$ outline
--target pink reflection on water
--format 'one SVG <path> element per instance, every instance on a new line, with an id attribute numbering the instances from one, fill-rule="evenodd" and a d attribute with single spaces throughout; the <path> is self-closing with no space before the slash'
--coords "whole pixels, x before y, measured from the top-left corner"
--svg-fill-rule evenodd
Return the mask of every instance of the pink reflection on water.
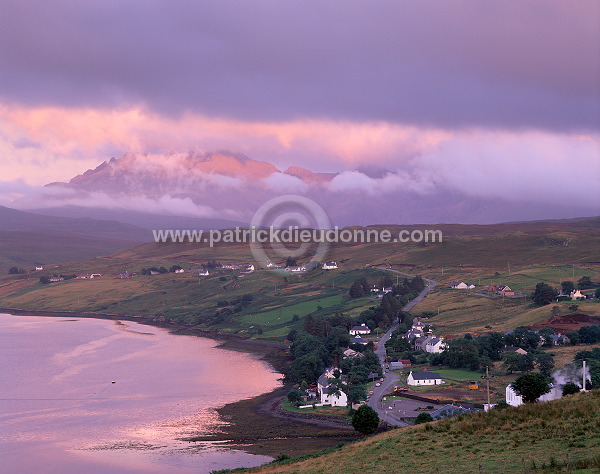
<path id="1" fill-rule="evenodd" d="M 227 403 L 267 392 L 279 385 L 278 376 L 267 364 L 248 354 L 220 349 L 213 340 L 188 336 L 173 336 L 165 330 L 134 323 L 87 319 L 65 321 L 52 318 L 0 315 L 0 453 L 5 466 L 12 466 L 21 472 L 111 472 L 184 472 L 189 469 L 200 473 L 216 469 L 260 464 L 270 459 L 225 448 L 214 443 L 191 444 L 175 439 L 213 431 L 223 423 L 213 409 Z"/>

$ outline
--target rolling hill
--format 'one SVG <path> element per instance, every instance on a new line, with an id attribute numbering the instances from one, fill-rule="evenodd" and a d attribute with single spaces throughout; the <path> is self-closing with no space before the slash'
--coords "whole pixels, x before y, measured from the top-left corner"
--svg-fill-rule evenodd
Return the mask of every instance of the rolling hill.
<path id="1" fill-rule="evenodd" d="M 74 218 L 45 216 L 0 206 L 0 273 L 5 274 L 11 266 L 23 267 L 28 270 L 32 266 L 44 264 L 54 264 L 85 259 L 114 252 L 148 240 L 151 235 L 146 229 L 112 220 L 97 220 L 86 217 Z"/>
<path id="2" fill-rule="evenodd" d="M 317 270 L 301 275 L 283 275 L 261 270 L 246 274 L 231 270 L 211 270 L 209 276 L 199 277 L 197 270 L 211 259 L 226 264 L 255 263 L 247 244 L 221 244 L 213 248 L 201 243 L 148 243 L 117 252 L 105 257 L 75 262 L 24 276 L 4 277 L 0 285 L 0 307 L 55 311 L 82 311 L 108 314 L 140 316 L 217 331 L 281 342 L 289 331 L 302 325 L 306 316 L 339 312 L 354 316 L 378 302 L 371 297 L 352 299 L 347 292 L 355 279 L 364 278 L 377 283 L 391 269 L 433 279 L 441 283 L 429 297 L 415 307 L 413 311 L 435 313 L 432 322 L 441 334 L 479 333 L 494 330 L 502 331 L 520 325 L 536 324 L 550 317 L 549 307 L 534 309 L 525 298 L 510 300 L 485 298 L 470 292 L 453 292 L 448 289 L 452 281 L 462 279 L 482 285 L 491 281 L 513 285 L 519 292 L 530 293 L 537 282 L 544 281 L 556 286 L 566 279 L 575 281 L 583 275 L 590 275 L 596 282 L 600 277 L 598 219 L 580 221 L 524 223 L 487 226 L 440 226 L 444 233 L 443 243 L 419 244 L 387 243 L 334 245 L 326 258 L 339 262 L 339 270 L 327 271 Z M 103 277 L 92 280 L 72 280 L 46 285 L 39 284 L 39 276 L 53 273 L 72 274 L 100 273 Z M 182 274 L 141 275 L 142 268 L 179 265 L 186 271 Z M 585 302 L 580 305 L 590 315 L 600 315 L 600 308 L 596 302 Z M 118 279 L 118 274 L 126 271 L 134 278 Z M 401 274 L 391 273 L 392 277 L 401 278 Z"/>

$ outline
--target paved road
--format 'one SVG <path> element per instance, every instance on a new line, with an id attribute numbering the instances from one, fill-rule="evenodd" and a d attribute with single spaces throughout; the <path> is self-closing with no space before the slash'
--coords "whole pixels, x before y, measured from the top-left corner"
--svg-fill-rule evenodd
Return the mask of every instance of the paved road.
<path id="1" fill-rule="evenodd" d="M 373 394 L 367 404 L 377 411 L 381 419 L 390 424 L 401 426 L 409 425 L 400 419 L 400 412 L 389 410 L 390 403 L 382 400 L 384 393 L 390 393 L 396 384 L 397 386 L 398 374 L 390 372 L 383 374 L 384 379 L 379 387 L 375 386 L 373 389 Z M 392 332 L 396 330 L 398 326 L 398 320 L 395 320 L 391 327 L 381 338 L 377 345 L 377 349 L 375 352 L 378 356 L 382 367 L 385 367 L 386 361 L 386 355 L 385 344 L 391 336 Z M 418 296 L 403 307 L 403 311 L 407 311 L 418 303 L 438 284 L 435 280 L 424 279 L 428 285 Z M 411 277 L 414 277 L 414 275 L 383 267 L 375 267 L 379 269 Z"/>

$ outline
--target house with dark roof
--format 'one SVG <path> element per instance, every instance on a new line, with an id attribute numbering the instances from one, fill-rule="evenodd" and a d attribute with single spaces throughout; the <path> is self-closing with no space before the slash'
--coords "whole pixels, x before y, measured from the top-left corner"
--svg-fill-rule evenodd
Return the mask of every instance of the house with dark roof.
<path id="1" fill-rule="evenodd" d="M 414 386 L 427 385 L 438 385 L 443 384 L 440 374 L 432 372 L 424 372 L 414 373 L 411 371 L 407 378 L 407 383 Z"/>
<path id="2" fill-rule="evenodd" d="M 349 333 L 354 336 L 362 334 L 370 334 L 371 332 L 370 328 L 364 323 L 359 326 L 355 326 L 350 329 Z"/>
<path id="3" fill-rule="evenodd" d="M 549 337 L 551 342 L 552 342 L 552 345 L 565 345 L 570 343 L 570 339 L 566 336 L 561 334 L 551 334 L 547 337 Z"/>
<path id="4" fill-rule="evenodd" d="M 368 341 L 357 335 L 352 339 L 348 342 L 351 344 L 358 344 L 367 345 L 368 343 Z"/>
<path id="5" fill-rule="evenodd" d="M 447 347 L 447 345 L 443 340 L 443 338 L 437 338 L 433 337 L 428 341 L 426 342 L 425 347 L 425 351 L 429 353 L 440 353 L 444 351 Z"/>
<path id="6" fill-rule="evenodd" d="M 423 336 L 423 332 L 421 329 L 413 328 L 406 333 L 404 337 L 408 340 L 412 342 L 413 339 Z"/>
<path id="7" fill-rule="evenodd" d="M 414 346 L 415 350 L 427 351 L 426 350 L 426 346 L 428 342 L 435 338 L 432 336 L 421 336 L 414 339 Z"/>
<path id="8" fill-rule="evenodd" d="M 512 290 L 509 286 L 505 285 L 499 285 L 498 287 L 497 285 L 497 289 L 496 293 L 501 296 L 514 296 L 515 294 L 514 290 Z"/>
<path id="9" fill-rule="evenodd" d="M 511 346 L 506 346 L 499 351 L 501 352 L 514 352 L 523 355 L 527 355 L 528 352 L 525 350 L 519 347 Z"/>
<path id="10" fill-rule="evenodd" d="M 430 413 L 430 414 L 434 420 L 439 420 L 445 418 L 451 418 L 462 414 L 469 413 L 476 410 L 459 405 L 446 405 L 442 407 Z"/>

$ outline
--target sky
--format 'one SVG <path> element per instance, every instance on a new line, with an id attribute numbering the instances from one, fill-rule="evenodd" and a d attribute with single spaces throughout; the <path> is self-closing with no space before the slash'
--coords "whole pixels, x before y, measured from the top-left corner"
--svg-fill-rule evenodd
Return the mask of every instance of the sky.
<path id="1" fill-rule="evenodd" d="M 283 170 L 292 164 L 316 171 L 345 173 L 344 186 L 354 189 L 381 185 L 355 169 L 387 170 L 386 186 L 405 185 L 424 190 L 436 185 L 478 197 L 505 196 L 554 204 L 574 201 L 600 204 L 600 3 L 595 0 L 507 0 L 499 3 L 478 0 L 316 1 L 246 0 L 189 1 L 125 0 L 51 1 L 1 0 L 0 11 L 0 204 L 53 181 L 66 181 L 109 158 L 131 152 L 161 153 L 228 150 L 269 162 Z"/>

